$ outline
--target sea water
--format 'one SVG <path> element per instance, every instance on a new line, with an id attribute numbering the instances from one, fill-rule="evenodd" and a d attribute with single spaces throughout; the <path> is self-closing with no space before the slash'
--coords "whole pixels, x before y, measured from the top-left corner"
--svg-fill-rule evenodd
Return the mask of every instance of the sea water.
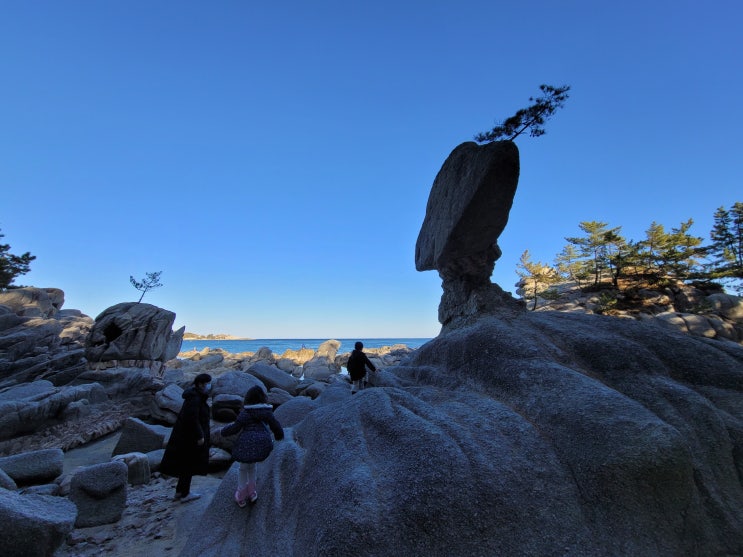
<path id="1" fill-rule="evenodd" d="M 229 353 L 256 352 L 263 347 L 268 347 L 275 355 L 281 355 L 287 350 L 298 350 L 305 348 L 316 350 L 321 344 L 330 339 L 250 339 L 248 340 L 183 340 L 181 351 L 201 350 L 205 348 L 216 349 L 221 349 Z M 353 351 L 355 341 L 360 341 L 364 344 L 364 348 L 379 348 L 385 346 L 392 346 L 396 344 L 403 344 L 410 348 L 418 348 L 430 340 L 430 338 L 381 338 L 367 339 L 361 338 L 359 339 L 336 339 L 342 344 L 337 352 L 342 353 Z"/>

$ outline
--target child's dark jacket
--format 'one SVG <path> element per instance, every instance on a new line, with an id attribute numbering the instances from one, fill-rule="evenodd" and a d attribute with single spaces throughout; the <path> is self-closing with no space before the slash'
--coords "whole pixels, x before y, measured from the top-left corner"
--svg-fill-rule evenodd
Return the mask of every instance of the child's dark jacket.
<path id="1" fill-rule="evenodd" d="M 232 453 L 233 458 L 239 462 L 248 463 L 264 461 L 268 456 L 274 446 L 271 431 L 277 440 L 281 440 L 284 436 L 283 429 L 273 414 L 272 406 L 268 403 L 245 406 L 238 416 L 235 422 L 222 428 L 221 434 L 225 436 L 240 433 L 233 446 Z"/>

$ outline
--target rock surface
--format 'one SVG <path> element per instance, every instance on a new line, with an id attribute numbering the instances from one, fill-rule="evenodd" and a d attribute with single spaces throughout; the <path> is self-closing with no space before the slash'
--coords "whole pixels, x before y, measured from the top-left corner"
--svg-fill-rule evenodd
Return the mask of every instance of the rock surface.
<path id="1" fill-rule="evenodd" d="M 0 390 L 6 387 L 31 381 L 35 379 L 47 379 L 56 385 L 67 384 L 85 369 L 84 353 L 83 349 L 85 338 L 93 324 L 92 319 L 76 310 L 61 310 L 64 300 L 64 294 L 60 289 L 26 287 L 0 292 Z"/>
<path id="2" fill-rule="evenodd" d="M 137 362 L 165 362 L 174 358 L 179 352 L 185 327 L 175 331 L 170 330 L 176 318 L 173 312 L 146 303 L 127 302 L 115 305 L 105 310 L 96 317 L 95 323 L 87 338 L 85 349 L 85 358 L 92 363 L 131 360 Z"/>
<path id="3" fill-rule="evenodd" d="M 71 481 L 69 499 L 76 505 L 78 512 L 75 527 L 87 527 L 116 522 L 120 519 L 126 506 L 128 473 L 127 463 L 116 460 L 107 463 L 97 464 L 79 469 L 73 476 Z"/>
<path id="4" fill-rule="evenodd" d="M 743 552 L 743 485 L 743 349 L 735 345 L 695 339 L 651 324 L 600 316 L 526 312 L 507 318 L 484 317 L 471 326 L 442 335 L 420 348 L 408 365 L 384 370 L 378 380 L 384 387 L 323 399 L 292 427 L 259 470 L 259 502 L 246 513 L 231 501 L 236 472 L 231 469 L 202 520 L 203 529 L 191 536 L 182 555 L 394 555 L 555 555 L 731 555 Z"/>
<path id="5" fill-rule="evenodd" d="M 76 516 L 76 506 L 66 499 L 59 497 L 33 494 L 22 495 L 0 488 L 0 524 L 2 524 L 2 556 L 7 557 L 49 557 L 63 543 L 68 533 L 72 531 Z"/>
<path id="6" fill-rule="evenodd" d="M 416 243 L 415 258 L 416 270 L 437 270 L 442 280 L 443 293 L 439 309 L 439 320 L 446 330 L 465 324 L 483 312 L 503 311 L 504 306 L 517 310 L 521 307 L 490 280 L 495 262 L 501 255 L 497 240 L 506 225 L 519 178 L 519 153 L 514 143 L 509 140 L 481 145 L 471 142 L 464 143 L 455 148 L 444 163 L 434 181 L 426 207 L 426 214 Z"/>

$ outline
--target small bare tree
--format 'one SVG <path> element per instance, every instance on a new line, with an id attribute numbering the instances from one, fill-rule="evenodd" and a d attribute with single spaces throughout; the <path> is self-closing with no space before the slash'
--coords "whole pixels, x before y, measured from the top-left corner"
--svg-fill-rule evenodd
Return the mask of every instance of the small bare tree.
<path id="1" fill-rule="evenodd" d="M 138 281 L 132 276 L 130 276 L 130 283 L 138 290 L 143 292 L 137 303 L 141 302 L 145 294 L 148 290 L 162 286 L 159 280 L 162 271 L 158 272 L 146 273 L 146 278 L 142 279 L 142 281 Z"/>

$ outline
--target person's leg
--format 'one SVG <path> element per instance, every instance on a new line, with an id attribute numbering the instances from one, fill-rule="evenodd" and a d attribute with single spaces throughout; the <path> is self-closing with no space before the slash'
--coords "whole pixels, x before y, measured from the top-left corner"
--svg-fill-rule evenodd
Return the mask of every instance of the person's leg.
<path id="1" fill-rule="evenodd" d="M 238 469 L 238 486 L 234 496 L 236 503 L 241 507 L 245 506 L 247 497 L 249 496 L 249 464 L 241 462 Z"/>
<path id="2" fill-rule="evenodd" d="M 190 487 L 192 478 L 190 475 L 181 475 L 178 480 L 176 487 L 176 497 L 184 497 L 188 495 L 190 491 Z"/>
<path id="3" fill-rule="evenodd" d="M 238 476 L 238 488 L 242 488 L 247 485 L 249 480 L 248 473 L 249 463 L 245 463 L 241 462 L 239 465 Z"/>
<path id="4" fill-rule="evenodd" d="M 247 463 L 248 480 L 247 487 L 248 494 L 248 498 L 251 503 L 254 503 L 258 498 L 256 486 L 257 463 Z"/>
<path id="5" fill-rule="evenodd" d="M 183 474 L 178 477 L 178 482 L 175 486 L 175 499 L 181 499 L 189 494 L 191 490 L 191 476 Z"/>

